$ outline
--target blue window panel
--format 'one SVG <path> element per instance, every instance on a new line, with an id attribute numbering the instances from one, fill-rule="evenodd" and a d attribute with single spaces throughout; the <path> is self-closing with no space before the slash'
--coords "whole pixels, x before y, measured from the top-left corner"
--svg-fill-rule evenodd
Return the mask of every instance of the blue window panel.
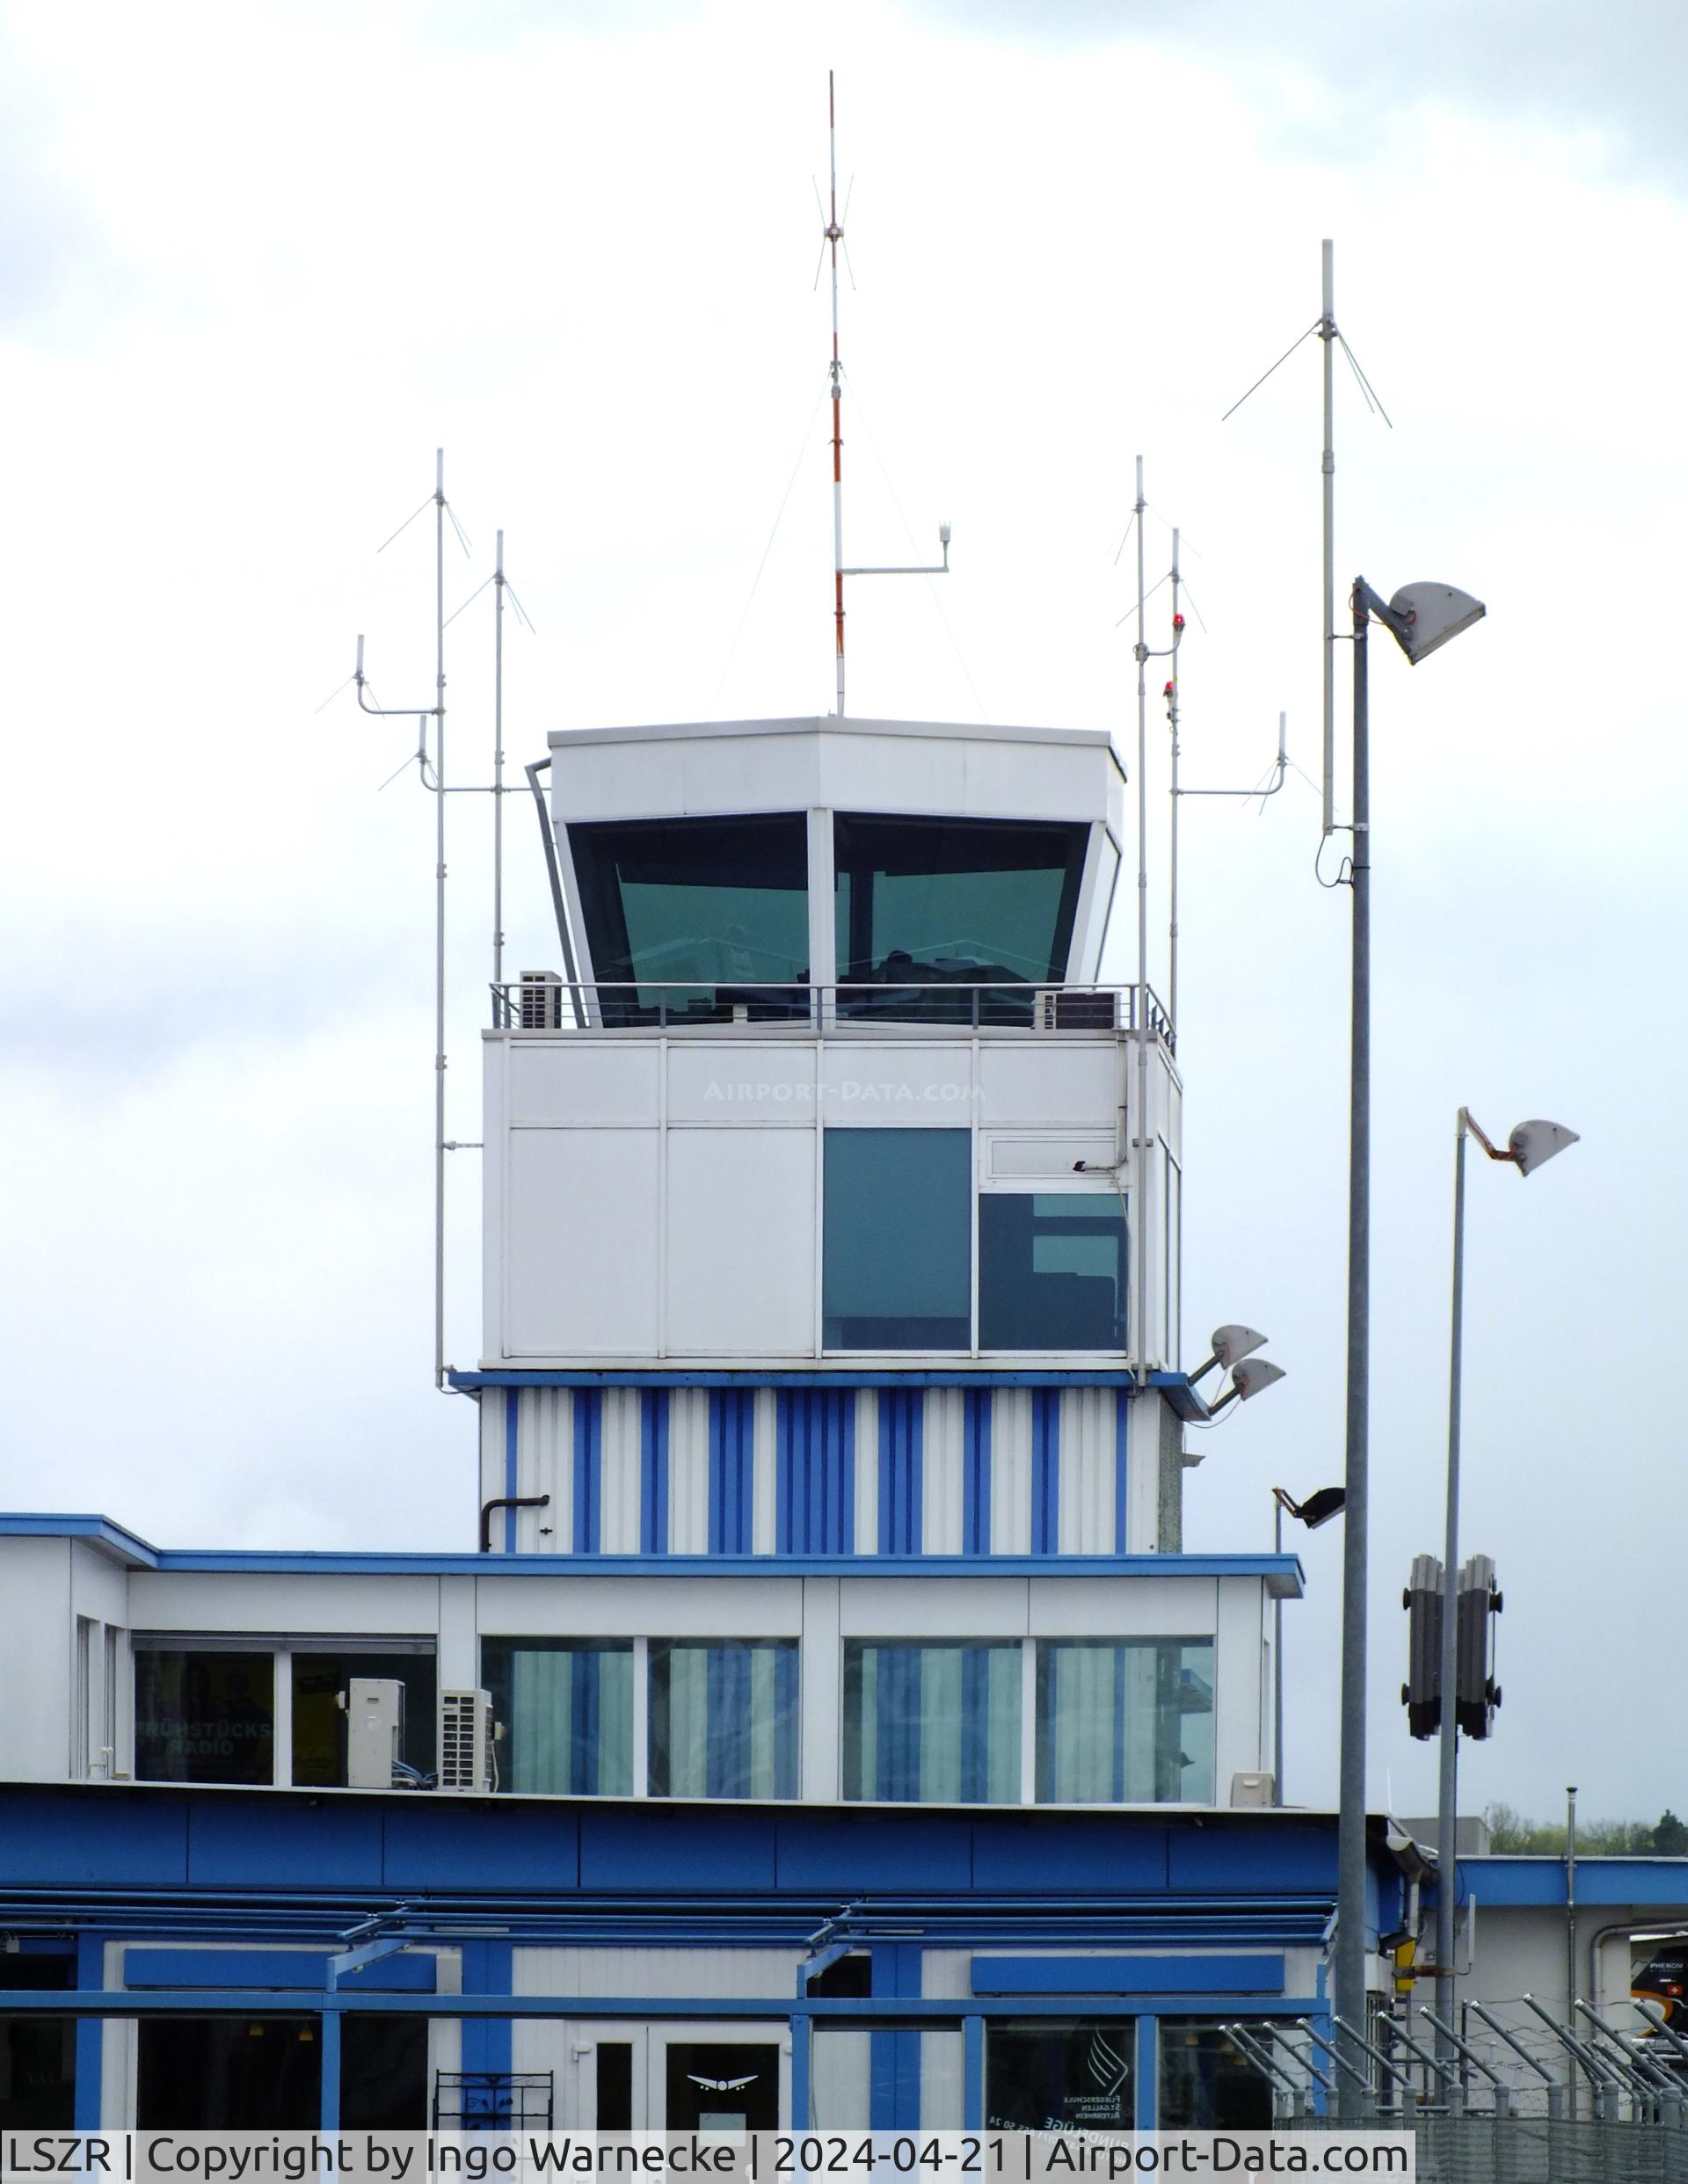
<path id="1" fill-rule="evenodd" d="M 1115 1508 L 1115 1553 L 1122 1554 L 1127 1552 L 1128 1521 L 1130 1394 L 1125 1389 L 1116 1391 Z"/>
<path id="2" fill-rule="evenodd" d="M 922 1391 L 913 1389 L 884 1389 L 878 1396 L 878 1554 L 919 1554 L 922 1547 L 923 1458 L 922 1438 L 924 1399 Z"/>
<path id="3" fill-rule="evenodd" d="M 573 1551 L 577 1554 L 595 1554 L 600 1551 L 601 1526 L 601 1393 L 595 1389 L 576 1389 L 573 1397 Z"/>
<path id="4" fill-rule="evenodd" d="M 1037 1388 L 1031 1394 L 1032 1460 L 1031 1552 L 1037 1554 L 1054 1554 L 1059 1549 L 1059 1389 Z"/>
<path id="5" fill-rule="evenodd" d="M 993 1391 L 987 1387 L 964 1391 L 963 1515 L 963 1554 L 980 1557 L 990 1554 L 992 1521 L 991 1460 Z"/>
<path id="6" fill-rule="evenodd" d="M 709 1394 L 709 1549 L 711 1554 L 749 1554 L 753 1552 L 755 1396 L 753 1389 L 712 1389 Z"/>
<path id="7" fill-rule="evenodd" d="M 309 1952 L 257 1949 L 131 1948 L 125 1952 L 124 1984 L 129 1988 L 205 1988 L 300 1990 L 321 1992 L 327 1986 L 327 1955 Z M 433 1992 L 436 1988 L 437 1959 L 431 1954 L 396 1953 L 345 1976 L 340 1984 L 346 1991 Z"/>
<path id="8" fill-rule="evenodd" d="M 669 1458 L 668 1453 L 669 1397 L 666 1389 L 646 1389 L 641 1397 L 641 1548 L 644 1554 L 659 1554 L 667 1553 L 669 1539 Z"/>
<path id="9" fill-rule="evenodd" d="M 776 1471 L 776 1544 L 782 1554 L 848 1554 L 854 1551 L 855 1394 L 854 1390 L 782 1390 L 779 1394 Z"/>
<path id="10" fill-rule="evenodd" d="M 506 1389 L 505 1420 L 505 1473 L 504 1493 L 506 1497 L 515 1497 L 518 1493 L 518 1434 L 520 1391 L 514 1388 Z M 504 1513 L 505 1550 L 513 1554 L 517 1544 L 517 1512 L 513 1507 L 507 1507 Z"/>

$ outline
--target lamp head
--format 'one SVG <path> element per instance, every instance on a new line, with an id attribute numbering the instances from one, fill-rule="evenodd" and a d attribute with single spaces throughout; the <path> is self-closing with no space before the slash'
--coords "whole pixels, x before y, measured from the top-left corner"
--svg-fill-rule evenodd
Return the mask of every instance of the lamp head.
<path id="1" fill-rule="evenodd" d="M 939 535 L 941 544 L 947 547 L 952 541 L 952 526 L 948 521 L 941 522 L 939 526 Z"/>
<path id="2" fill-rule="evenodd" d="M 1260 1349 L 1268 1338 L 1264 1335 L 1241 1323 L 1227 1323 L 1216 1329 L 1210 1338 L 1213 1361 L 1227 1371 L 1233 1371 L 1237 1364 Z"/>
<path id="3" fill-rule="evenodd" d="M 1418 662 L 1486 615 L 1485 604 L 1463 592 L 1443 584 L 1425 582 L 1406 586 L 1393 593 L 1389 602 L 1390 615 L 1400 619 L 1391 626 L 1400 645 L 1412 664 Z"/>
<path id="4" fill-rule="evenodd" d="M 1316 1490 L 1297 1507 L 1294 1513 L 1309 1529 L 1315 1529 L 1330 1521 L 1341 1512 L 1345 1503 L 1345 1489 L 1333 1486 Z"/>
<path id="5" fill-rule="evenodd" d="M 1508 1138 L 1509 1154 L 1522 1175 L 1526 1175 L 1578 1140 L 1579 1134 L 1559 1124 L 1537 1117 L 1520 1124 L 1514 1128 Z"/>
<path id="6" fill-rule="evenodd" d="M 1233 1387 L 1240 1400 L 1246 1401 L 1255 1394 L 1285 1377 L 1284 1370 L 1262 1358 L 1255 1358 L 1240 1364 L 1233 1371 Z"/>

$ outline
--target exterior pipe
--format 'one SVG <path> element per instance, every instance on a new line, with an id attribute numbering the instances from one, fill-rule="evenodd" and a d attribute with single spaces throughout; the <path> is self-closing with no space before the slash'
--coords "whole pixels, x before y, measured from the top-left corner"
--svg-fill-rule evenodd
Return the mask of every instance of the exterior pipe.
<path id="1" fill-rule="evenodd" d="M 548 1493 L 537 1496 L 494 1497 L 483 1503 L 480 1513 L 479 1550 L 483 1554 L 491 1552 L 491 1525 L 493 1513 L 501 1508 L 549 1507 L 551 1496 Z"/>

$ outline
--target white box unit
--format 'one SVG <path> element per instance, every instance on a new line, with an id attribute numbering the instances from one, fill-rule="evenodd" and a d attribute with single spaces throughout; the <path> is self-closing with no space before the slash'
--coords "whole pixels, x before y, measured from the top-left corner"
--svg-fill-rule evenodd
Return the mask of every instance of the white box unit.
<path id="1" fill-rule="evenodd" d="M 1058 987 L 1037 987 L 1033 990 L 1033 1027 L 1039 1031 L 1081 1030 L 1113 1030 L 1118 1027 L 1119 1015 L 1118 996 L 1112 992 Z"/>
<path id="2" fill-rule="evenodd" d="M 1233 1773 L 1231 1783 L 1230 1804 L 1233 1808 L 1270 1807 L 1274 1802 L 1275 1783 L 1273 1775 L 1269 1772 L 1248 1771 Z"/>
<path id="3" fill-rule="evenodd" d="M 520 1030 L 559 1030 L 563 1024 L 563 982 L 557 974 L 548 972 L 524 971 L 520 975 L 518 999 L 518 1020 Z"/>
<path id="4" fill-rule="evenodd" d="M 353 1677 L 339 1699 L 347 1720 L 347 1787 L 386 1790 L 393 1787 L 396 1767 L 403 1757 L 405 1689 L 401 1680 Z"/>
<path id="5" fill-rule="evenodd" d="M 481 1795 L 491 1792 L 495 1787 L 493 1748 L 495 1736 L 490 1694 L 484 1690 L 442 1691 L 440 1694 L 438 1790 L 451 1794 Z"/>

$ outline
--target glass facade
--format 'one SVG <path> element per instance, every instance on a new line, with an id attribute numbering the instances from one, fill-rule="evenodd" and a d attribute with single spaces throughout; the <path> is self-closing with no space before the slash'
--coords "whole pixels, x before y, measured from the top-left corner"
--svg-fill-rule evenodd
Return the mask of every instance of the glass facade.
<path id="1" fill-rule="evenodd" d="M 828 1129 L 824 1132 L 823 1281 L 824 1345 L 828 1349 L 869 1351 L 896 1350 L 968 1350 L 971 1343 L 971 1134 L 965 1129 Z"/>
<path id="2" fill-rule="evenodd" d="M 1270 2086 L 1257 2067 L 1249 2061 L 1222 2027 L 1209 2020 L 1161 2019 L 1159 2025 L 1159 2123 L 1161 2129 L 1271 2129 L 1274 2119 Z"/>
<path id="3" fill-rule="evenodd" d="M 1126 1348 L 1128 1240 L 1124 1208 L 1117 1191 L 982 1194 L 979 1205 L 979 1319 L 980 1348 L 992 1350 L 1087 1350 L 1120 1352 Z"/>
<path id="4" fill-rule="evenodd" d="M 268 1652 L 157 1649 L 135 1653 L 135 1771 L 138 1780 L 254 1785 L 274 1780 L 274 1663 Z"/>
<path id="5" fill-rule="evenodd" d="M 482 1676 L 492 1701 L 495 1719 L 505 1724 L 506 1736 L 498 1750 L 499 1788 L 519 1793 L 585 1795 L 630 1795 L 633 1788 L 633 1649 L 631 1640 L 524 1640 L 488 1638 L 482 1642 Z"/>
<path id="6" fill-rule="evenodd" d="M 992 2022 L 986 2038 L 986 2129 L 1057 2131 L 1131 2129 L 1134 2123 L 1133 2055 L 1137 2026 L 1131 2020 L 1050 2020 Z"/>
<path id="7" fill-rule="evenodd" d="M 1021 1785 L 1022 1649 L 1018 1642 L 910 1643 L 849 1641 L 844 1647 L 842 1795 L 852 1800 L 937 1802 L 1015 1802 Z"/>
<path id="8" fill-rule="evenodd" d="M 1041 1641 L 1037 1646 L 1037 1795 L 1040 1802 L 1212 1802 L 1213 1789 L 1213 1647 L 1211 1640 L 1147 1639 Z"/>
<path id="9" fill-rule="evenodd" d="M 809 957 L 806 818 L 800 813 L 758 817 L 707 818 L 575 825 L 568 832 L 594 976 L 599 982 L 627 982 L 625 993 L 598 996 L 606 1023 L 721 1020 L 741 1005 L 753 1021 L 808 1013 Z"/>
<path id="10" fill-rule="evenodd" d="M 834 899 L 837 977 L 840 984 L 880 989 L 840 995 L 840 1014 L 946 1022 L 1030 1022 L 1032 985 L 1059 982 L 1066 974 L 1088 831 L 1084 826 L 840 814 L 834 818 Z"/>
<path id="11" fill-rule="evenodd" d="M 798 1790 L 799 1646 L 795 1639 L 713 1642 L 652 1640 L 649 1650 L 649 1787 L 652 1796 L 793 1799 Z"/>

